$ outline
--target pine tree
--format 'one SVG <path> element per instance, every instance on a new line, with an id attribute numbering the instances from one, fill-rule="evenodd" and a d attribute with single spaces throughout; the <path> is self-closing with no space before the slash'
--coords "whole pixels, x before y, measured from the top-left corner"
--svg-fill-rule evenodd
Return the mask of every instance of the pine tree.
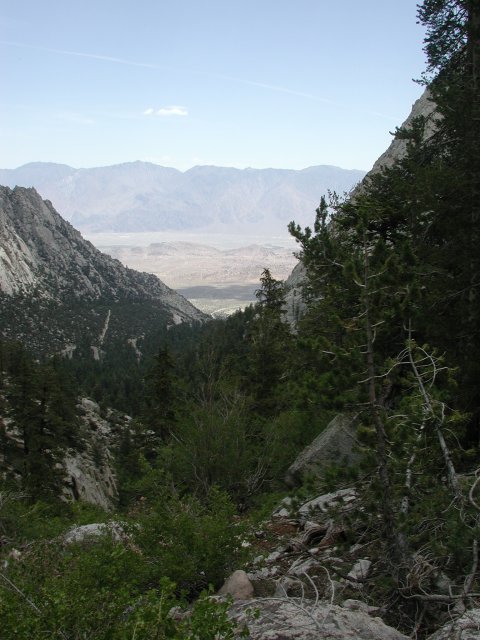
<path id="1" fill-rule="evenodd" d="M 161 442 L 166 442 L 174 430 L 176 419 L 176 406 L 178 395 L 178 379 L 175 372 L 175 364 L 168 348 L 160 348 L 155 358 L 152 366 L 145 377 L 145 385 L 144 408 L 142 414 L 142 420 L 146 428 L 152 431 Z"/>
<path id="2" fill-rule="evenodd" d="M 269 270 L 265 268 L 260 279 L 261 288 L 256 291 L 258 303 L 256 307 L 256 316 L 251 322 L 248 333 L 249 349 L 248 361 L 249 367 L 247 388 L 255 400 L 255 407 L 260 414 L 270 415 L 279 409 L 281 402 L 276 392 L 278 386 L 288 375 L 288 359 L 289 347 L 292 343 L 292 337 L 289 326 L 284 319 L 285 309 L 285 284 L 272 277 Z"/>
<path id="3" fill-rule="evenodd" d="M 452 256 L 450 277 L 442 283 L 445 302 L 445 316 L 451 318 L 449 338 L 443 335 L 451 360 L 461 368 L 460 382 L 463 407 L 474 414 L 473 427 L 479 429 L 480 394 L 477 383 L 480 372 L 480 258 L 478 248 L 480 240 L 480 110 L 480 4 L 475 0 L 425 0 L 419 8 L 418 17 L 427 29 L 425 46 L 428 62 L 427 72 L 433 77 L 430 87 L 440 115 L 437 125 L 437 133 L 430 143 L 438 159 L 438 170 L 443 179 L 436 182 L 439 186 L 431 215 L 432 227 L 443 244 L 438 250 Z"/>

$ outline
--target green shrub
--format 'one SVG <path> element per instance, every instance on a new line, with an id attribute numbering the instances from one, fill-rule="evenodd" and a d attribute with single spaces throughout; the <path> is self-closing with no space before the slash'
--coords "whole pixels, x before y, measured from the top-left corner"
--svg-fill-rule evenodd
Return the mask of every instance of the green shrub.
<path id="1" fill-rule="evenodd" d="M 228 496 L 213 487 L 204 503 L 195 497 L 164 496 L 138 517 L 139 525 L 134 534 L 135 542 L 147 557 L 150 569 L 149 580 L 151 585 L 157 584 L 160 577 L 167 576 L 189 595 L 196 595 L 210 584 L 217 588 L 239 560 L 243 528 L 235 518 L 235 508 Z"/>
<path id="2" fill-rule="evenodd" d="M 176 616 L 174 612 L 185 608 L 186 603 L 178 598 L 176 585 L 166 578 L 159 578 L 155 588 L 144 589 L 151 559 L 132 547 L 114 543 L 107 537 L 94 543 L 71 545 L 67 547 L 50 542 L 38 543 L 18 561 L 10 563 L 0 577 L 0 612 L 2 640 L 39 640 L 44 638 L 76 640 L 148 640 L 155 639 L 190 640 L 233 639 L 233 625 L 227 618 L 228 603 L 215 603 L 204 593 L 194 605 L 190 614 Z"/>

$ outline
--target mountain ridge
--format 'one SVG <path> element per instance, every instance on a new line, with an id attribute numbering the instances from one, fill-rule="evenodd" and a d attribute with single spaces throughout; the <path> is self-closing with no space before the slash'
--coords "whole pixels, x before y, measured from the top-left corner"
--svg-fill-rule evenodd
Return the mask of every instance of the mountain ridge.
<path id="1" fill-rule="evenodd" d="M 30 343 L 35 342 L 34 351 L 64 351 L 67 347 L 86 340 L 98 350 L 114 338 L 125 344 L 159 328 L 182 322 L 203 321 L 208 317 L 152 274 L 138 272 L 124 266 L 117 260 L 102 253 L 82 237 L 74 227 L 60 216 L 49 201 L 44 201 L 35 189 L 20 187 L 0 187 L 0 299 L 2 306 L 0 325 L 4 337 Z"/>
<path id="2" fill-rule="evenodd" d="M 284 230 L 292 218 L 300 219 L 314 212 L 321 193 L 331 190 L 341 193 L 350 191 L 365 175 L 364 171 L 343 169 L 329 165 L 312 166 L 301 170 L 269 168 L 265 169 L 222 167 L 199 165 L 184 171 L 140 161 L 135 161 L 111 166 L 76 169 L 67 165 L 51 163 L 30 163 L 15 169 L 0 169 L 0 183 L 9 186 L 34 186 L 44 198 L 51 200 L 56 208 L 81 231 L 97 232 L 106 231 L 119 232 L 177 230 L 235 230 L 241 232 L 250 229 Z"/>

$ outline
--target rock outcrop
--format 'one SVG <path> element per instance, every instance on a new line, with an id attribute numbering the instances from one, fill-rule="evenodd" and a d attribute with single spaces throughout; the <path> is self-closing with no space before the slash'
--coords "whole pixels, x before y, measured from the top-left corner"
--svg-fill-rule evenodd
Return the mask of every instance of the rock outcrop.
<path id="1" fill-rule="evenodd" d="M 100 540 L 108 535 L 113 542 L 119 542 L 128 539 L 128 535 L 123 524 L 114 521 L 106 523 L 93 523 L 74 527 L 67 532 L 63 537 L 63 541 L 66 545 L 87 542 L 94 542 Z"/>
<path id="2" fill-rule="evenodd" d="M 240 628 L 247 626 L 251 640 L 319 640 L 323 639 L 360 640 L 407 640 L 408 637 L 393 628 L 388 626 L 379 617 L 372 617 L 361 609 L 353 610 L 323 601 L 317 602 L 308 599 L 290 598 L 259 598 L 236 604 L 231 608 L 231 616 L 238 624 Z"/>
<path id="3" fill-rule="evenodd" d="M 76 422 L 74 427 L 76 442 L 75 446 L 64 447 L 56 459 L 55 468 L 59 473 L 59 494 L 64 501 L 80 501 L 96 505 L 107 511 L 113 511 L 118 500 L 117 477 L 113 452 L 117 449 L 124 431 L 130 428 L 130 418 L 126 415 L 111 411 L 102 412 L 98 404 L 87 398 L 80 398 L 76 407 Z M 6 446 L 0 456 L 1 477 L 20 482 L 23 472 L 24 443 L 21 430 L 16 423 L 14 417 L 3 417 L 12 414 L 8 399 L 3 396 L 4 411 L 0 418 L 0 434 L 4 439 Z"/>
<path id="4" fill-rule="evenodd" d="M 429 90 L 427 88 L 420 98 L 413 104 L 412 109 L 409 115 L 402 125 L 402 129 L 409 129 L 415 119 L 421 117 L 425 119 L 425 127 L 424 134 L 426 139 L 430 138 L 436 129 L 435 120 L 438 116 L 435 111 L 435 104 L 432 100 Z M 390 168 L 396 161 L 405 156 L 407 149 L 407 141 L 401 138 L 395 137 L 386 151 L 379 157 L 366 177 L 372 174 L 380 171 L 384 168 Z"/>
<path id="5" fill-rule="evenodd" d="M 253 598 L 250 591 L 243 600 L 235 599 L 229 613 L 241 629 L 247 627 L 253 640 L 324 639 L 379 639 L 404 640 L 407 636 L 385 623 L 387 617 L 391 622 L 398 612 L 389 607 L 387 593 L 379 597 L 378 575 L 385 571 L 385 558 L 375 537 L 365 537 L 365 505 L 363 501 L 361 485 L 317 496 L 302 505 L 291 498 L 286 498 L 256 533 L 251 545 L 258 554 L 247 569 L 247 576 L 253 588 Z M 466 602 L 452 594 L 451 587 L 445 594 L 451 598 L 451 608 L 439 608 L 436 626 L 441 627 L 427 640 L 477 640 L 480 636 L 480 612 L 473 599 L 469 600 L 471 608 L 465 611 Z M 434 592 L 440 592 L 437 584 Z"/>
<path id="6" fill-rule="evenodd" d="M 82 447 L 78 450 L 67 450 L 63 463 L 65 473 L 64 486 L 64 497 L 70 500 L 78 500 L 99 506 L 107 511 L 113 509 L 118 500 L 117 480 L 112 450 L 117 444 L 123 430 L 130 428 L 130 417 L 119 414 L 111 414 L 106 417 L 102 417 L 99 405 L 88 398 L 82 398 L 77 406 L 80 417 L 81 425 L 79 430 L 83 435 Z"/>

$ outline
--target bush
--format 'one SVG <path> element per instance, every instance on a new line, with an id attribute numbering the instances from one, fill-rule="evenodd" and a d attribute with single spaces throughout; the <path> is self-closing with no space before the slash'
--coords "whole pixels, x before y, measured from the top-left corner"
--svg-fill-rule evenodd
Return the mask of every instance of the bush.
<path id="1" fill-rule="evenodd" d="M 187 604 L 177 594 L 176 585 L 166 578 L 159 578 L 155 588 L 143 588 L 149 572 L 149 563 L 151 559 L 106 537 L 92 544 L 72 545 L 66 548 L 50 542 L 38 543 L 18 561 L 10 564 L 0 577 L 0 618 L 2 622 L 2 640 L 56 638 L 75 640 L 149 640 L 156 638 L 179 640 L 208 640 L 215 638 L 227 640 L 233 638 L 233 624 L 229 622 L 227 614 L 228 603 L 214 603 L 205 592 L 195 604 L 190 615 L 174 616 L 175 611 Z"/>
<path id="2" fill-rule="evenodd" d="M 226 494 L 213 487 L 204 503 L 194 497 L 164 496 L 138 517 L 139 526 L 134 533 L 135 543 L 149 559 L 149 585 L 157 585 L 160 577 L 167 576 L 190 596 L 196 595 L 211 584 L 216 588 L 220 586 L 226 574 L 234 568 L 239 559 L 243 529 L 234 517 L 235 511 L 234 506 Z"/>

